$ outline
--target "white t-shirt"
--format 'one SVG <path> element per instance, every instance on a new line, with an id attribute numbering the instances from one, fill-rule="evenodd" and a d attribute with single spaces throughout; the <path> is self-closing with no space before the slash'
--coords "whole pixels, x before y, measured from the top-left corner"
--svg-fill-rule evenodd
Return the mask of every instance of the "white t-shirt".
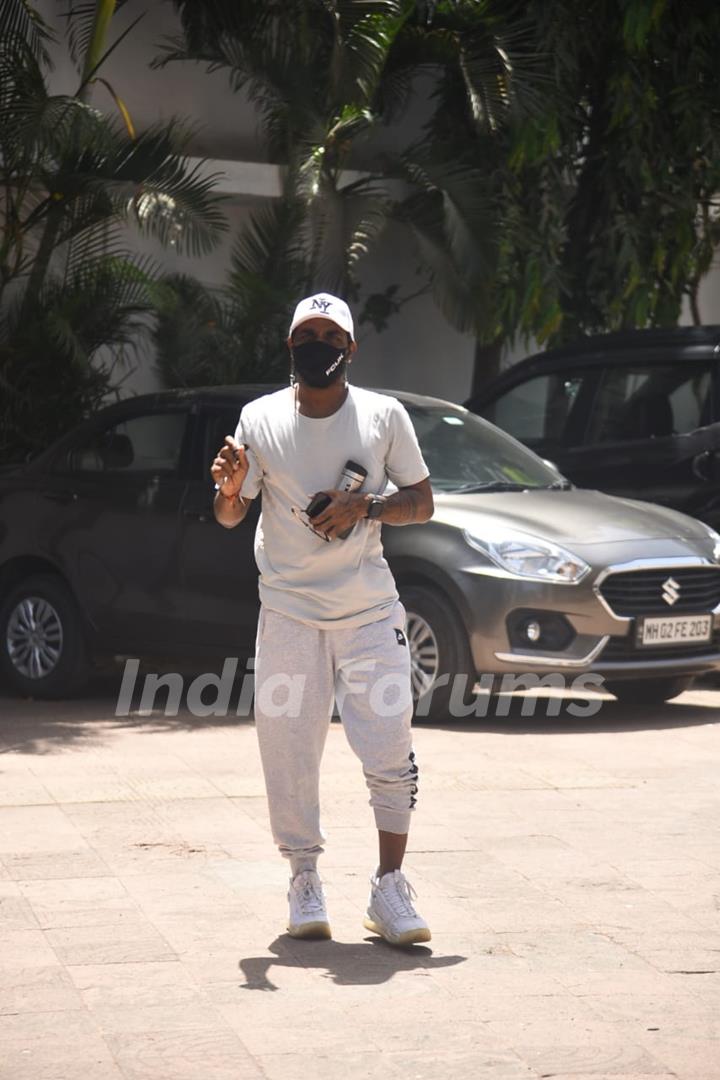
<path id="1" fill-rule="evenodd" d="M 255 556 L 260 573 L 259 588 L 261 602 L 267 607 L 322 629 L 362 625 L 385 617 L 399 596 L 382 548 L 380 522 L 359 520 L 348 538 L 325 541 L 303 523 L 309 519 L 302 513 L 314 493 L 336 487 L 345 462 L 353 460 L 368 470 L 362 491 L 383 494 L 389 482 L 399 488 L 420 482 L 429 475 L 410 419 L 402 403 L 390 396 L 351 386 L 342 406 L 329 417 L 310 418 L 297 411 L 294 388 L 288 387 L 249 402 L 242 408 L 234 439 L 248 446 L 249 469 L 240 494 L 252 499 L 262 492 L 262 510 L 255 536 Z"/>

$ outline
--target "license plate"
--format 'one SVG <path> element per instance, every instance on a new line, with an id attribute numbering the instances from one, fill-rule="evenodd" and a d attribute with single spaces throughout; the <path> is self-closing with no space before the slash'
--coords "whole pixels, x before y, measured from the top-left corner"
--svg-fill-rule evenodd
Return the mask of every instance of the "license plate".
<path id="1" fill-rule="evenodd" d="M 713 616 L 709 615 L 693 616 L 645 617 L 640 625 L 638 637 L 638 646 L 652 646 L 677 645 L 683 643 L 711 641 Z"/>

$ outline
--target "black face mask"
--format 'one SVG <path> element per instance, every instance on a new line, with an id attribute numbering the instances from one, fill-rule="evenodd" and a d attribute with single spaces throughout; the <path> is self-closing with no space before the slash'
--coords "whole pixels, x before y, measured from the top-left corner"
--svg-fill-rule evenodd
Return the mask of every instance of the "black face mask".
<path id="1" fill-rule="evenodd" d="M 295 371 L 308 385 L 317 388 L 326 388 L 333 384 L 344 374 L 346 366 L 346 351 L 326 343 L 317 341 L 313 341 L 293 346 L 292 353 Z"/>

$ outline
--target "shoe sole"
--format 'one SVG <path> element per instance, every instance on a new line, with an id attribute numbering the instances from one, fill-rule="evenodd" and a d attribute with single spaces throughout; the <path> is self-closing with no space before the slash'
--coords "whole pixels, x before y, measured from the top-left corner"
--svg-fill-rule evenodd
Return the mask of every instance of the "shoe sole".
<path id="1" fill-rule="evenodd" d="M 407 945 L 426 942 L 431 940 L 431 933 L 429 928 L 418 928 L 406 931 L 400 934 L 391 934 L 380 924 L 366 916 L 363 920 L 364 927 L 380 935 L 389 943 L 395 945 Z"/>
<path id="2" fill-rule="evenodd" d="M 331 939 L 332 935 L 330 926 L 327 922 L 319 921 L 301 924 L 288 926 L 287 931 L 292 938 Z"/>

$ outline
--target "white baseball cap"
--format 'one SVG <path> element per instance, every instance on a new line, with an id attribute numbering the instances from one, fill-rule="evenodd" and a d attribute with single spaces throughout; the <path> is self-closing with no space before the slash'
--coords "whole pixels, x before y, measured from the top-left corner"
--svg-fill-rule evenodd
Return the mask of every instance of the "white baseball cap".
<path id="1" fill-rule="evenodd" d="M 346 302 L 338 297 L 325 293 L 319 293 L 299 301 L 295 310 L 289 331 L 290 335 L 300 324 L 314 318 L 324 318 L 334 323 L 349 334 L 354 341 L 354 329 L 352 315 Z"/>

